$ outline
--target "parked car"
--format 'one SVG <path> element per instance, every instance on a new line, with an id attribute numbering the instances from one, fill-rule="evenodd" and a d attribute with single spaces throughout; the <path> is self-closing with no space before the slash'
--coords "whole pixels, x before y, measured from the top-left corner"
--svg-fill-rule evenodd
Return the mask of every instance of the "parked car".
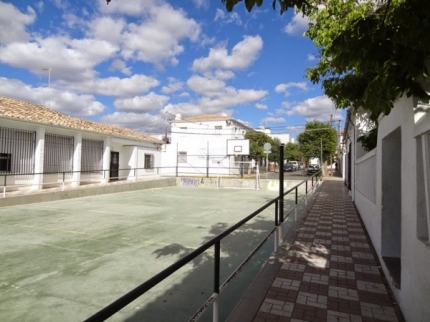
<path id="1" fill-rule="evenodd" d="M 305 169 L 304 163 L 303 162 L 299 162 L 299 169 L 301 170 Z"/>
<path id="2" fill-rule="evenodd" d="M 314 174 L 320 171 L 320 168 L 318 164 L 310 164 L 307 169 L 307 174 Z"/>
<path id="3" fill-rule="evenodd" d="M 287 163 L 291 163 L 294 167 L 294 171 L 298 170 L 299 168 L 299 163 L 296 161 L 290 161 Z"/>
<path id="4" fill-rule="evenodd" d="M 291 172 L 295 171 L 294 165 L 292 163 L 288 162 L 289 163 L 285 163 L 284 166 L 284 171 L 289 172 Z"/>

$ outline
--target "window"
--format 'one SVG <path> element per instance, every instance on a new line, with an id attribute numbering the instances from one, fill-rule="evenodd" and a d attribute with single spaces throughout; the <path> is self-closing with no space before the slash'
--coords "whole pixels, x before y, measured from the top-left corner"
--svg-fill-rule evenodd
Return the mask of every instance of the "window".
<path id="1" fill-rule="evenodd" d="M 430 165 L 429 161 L 430 151 L 430 130 L 417 137 L 417 166 L 416 170 L 417 188 L 417 228 L 417 237 L 425 243 L 429 243 L 430 219 L 430 195 L 429 191 L 430 187 Z"/>
<path id="2" fill-rule="evenodd" d="M 144 157 L 144 168 L 147 169 L 153 169 L 154 167 L 154 158 L 153 154 L 145 154 Z"/>
<path id="3" fill-rule="evenodd" d="M 46 133 L 45 136 L 44 159 L 44 173 L 57 172 L 67 172 L 73 170 L 73 162 L 74 142 L 74 138 L 66 136 Z"/>
<path id="4" fill-rule="evenodd" d="M 187 163 L 187 152 L 183 151 L 179 152 L 178 153 L 178 163 Z"/>
<path id="5" fill-rule="evenodd" d="M 82 139 L 81 158 L 81 171 L 86 171 L 101 170 L 103 166 L 103 148 L 104 146 L 103 141 L 99 141 L 87 139 Z"/>
<path id="6" fill-rule="evenodd" d="M 12 155 L 7 153 L 0 153 L 0 171 L 3 172 L 11 172 L 11 161 Z"/>
<path id="7" fill-rule="evenodd" d="M 0 172 L 5 172 L 17 174 L 28 174 L 34 172 L 34 157 L 36 141 L 35 142 L 36 135 L 34 131 L 30 131 L 5 128 L 0 128 L 0 168 Z"/>
<path id="8" fill-rule="evenodd" d="M 215 126 L 215 134 L 221 134 L 222 126 Z"/>

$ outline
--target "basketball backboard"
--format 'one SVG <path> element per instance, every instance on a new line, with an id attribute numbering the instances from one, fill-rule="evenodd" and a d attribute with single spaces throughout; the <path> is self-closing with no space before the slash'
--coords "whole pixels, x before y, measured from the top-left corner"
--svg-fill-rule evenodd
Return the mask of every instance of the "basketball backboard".
<path id="1" fill-rule="evenodd" d="M 227 155 L 231 156 L 244 155 L 249 155 L 249 148 L 250 142 L 249 144 L 249 139 L 228 139 L 227 142 Z"/>

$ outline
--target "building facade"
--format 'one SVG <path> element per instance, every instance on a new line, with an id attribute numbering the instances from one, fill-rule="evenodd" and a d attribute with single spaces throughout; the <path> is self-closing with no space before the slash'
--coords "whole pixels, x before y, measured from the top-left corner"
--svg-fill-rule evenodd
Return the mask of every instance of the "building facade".
<path id="1" fill-rule="evenodd" d="M 156 174 L 158 168 L 161 164 L 161 150 L 163 142 L 130 129 L 84 120 L 69 116 L 43 106 L 5 97 L 0 97 L 0 179 L 8 191 L 31 188 L 38 189 L 58 186 L 58 184 L 77 186 L 84 183 L 97 182 L 105 182 L 124 179 L 132 180 L 145 175 Z"/>
<path id="2" fill-rule="evenodd" d="M 243 140 L 246 132 L 252 129 L 246 125 L 226 115 L 204 115 L 186 118 L 182 118 L 181 115 L 177 115 L 175 119 L 171 121 L 171 131 L 170 144 L 166 144 L 166 148 L 162 159 L 163 173 L 167 173 L 174 174 L 179 176 L 192 175 L 212 176 L 220 174 L 224 175 L 237 174 L 241 166 L 242 159 L 245 161 L 249 159 L 239 154 L 236 156 L 227 154 L 228 141 L 235 140 Z"/>

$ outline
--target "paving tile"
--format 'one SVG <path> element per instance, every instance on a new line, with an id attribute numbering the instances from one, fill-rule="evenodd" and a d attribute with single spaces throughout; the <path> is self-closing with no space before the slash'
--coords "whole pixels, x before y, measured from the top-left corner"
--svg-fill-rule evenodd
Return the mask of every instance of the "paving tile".
<path id="1" fill-rule="evenodd" d="M 329 286 L 329 296 L 334 298 L 338 298 L 357 301 L 359 300 L 357 290 L 340 287 L 333 286 Z"/>
<path id="2" fill-rule="evenodd" d="M 350 244 L 351 249 L 352 247 L 361 248 L 365 248 L 370 249 L 370 247 L 368 243 L 366 242 L 361 242 L 351 241 Z"/>
<path id="3" fill-rule="evenodd" d="M 340 245 L 334 244 L 331 246 L 331 250 L 346 251 L 350 251 L 351 249 L 351 247 L 350 246 Z"/>
<path id="4" fill-rule="evenodd" d="M 293 271 L 297 271 L 304 272 L 306 265 L 304 264 L 286 263 L 284 263 L 281 268 L 281 269 Z"/>
<path id="5" fill-rule="evenodd" d="M 386 289 L 385 285 L 381 283 L 377 283 L 368 281 L 363 281 L 357 280 L 357 289 L 360 290 L 376 293 L 384 294 L 388 294 Z"/>
<path id="6" fill-rule="evenodd" d="M 351 257 L 339 256 L 335 255 L 331 255 L 330 257 L 330 261 L 334 262 L 347 263 L 353 263 L 353 258 Z"/>
<path id="7" fill-rule="evenodd" d="M 356 276 L 356 275 L 354 271 L 348 271 L 339 269 L 335 269 L 331 268 L 330 271 L 330 277 L 340 278 L 344 278 L 351 279 L 355 280 Z"/>
<path id="8" fill-rule="evenodd" d="M 326 275 L 321 274 L 317 274 L 307 273 L 305 271 L 305 273 L 302 280 L 305 282 L 321 284 L 326 285 L 328 285 L 329 277 Z"/>
<path id="9" fill-rule="evenodd" d="M 327 309 L 327 296 L 319 295 L 313 293 L 303 292 L 299 292 L 296 302 L 296 303 L 314 307 L 322 308 L 323 309 Z"/>
<path id="10" fill-rule="evenodd" d="M 377 304 L 362 302 L 360 303 L 361 307 L 361 311 L 363 316 L 378 319 L 385 321 L 398 321 L 398 320 L 397 316 L 393 307 L 381 306 Z"/>
<path id="11" fill-rule="evenodd" d="M 276 277 L 273 283 L 272 284 L 273 287 L 275 287 L 283 289 L 295 290 L 298 291 L 300 286 L 300 281 L 289 279 L 282 278 Z"/>
<path id="12" fill-rule="evenodd" d="M 339 312 L 335 311 L 327 310 L 327 322 L 362 322 L 362 320 L 361 316 L 357 315 Z"/>
<path id="13" fill-rule="evenodd" d="M 380 272 L 377 266 L 371 265 L 354 264 L 354 270 L 357 272 L 359 272 L 371 274 L 380 274 Z"/>

